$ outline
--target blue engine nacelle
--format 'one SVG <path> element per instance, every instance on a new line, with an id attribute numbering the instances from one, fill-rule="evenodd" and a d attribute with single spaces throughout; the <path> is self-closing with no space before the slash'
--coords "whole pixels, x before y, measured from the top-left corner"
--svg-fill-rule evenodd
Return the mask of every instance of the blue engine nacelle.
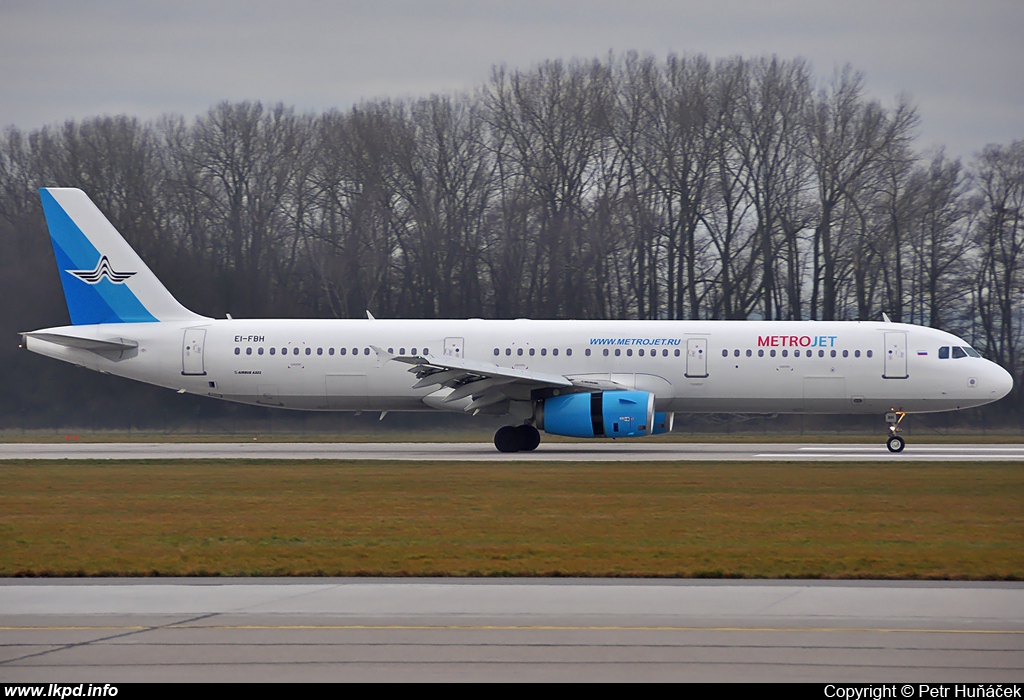
<path id="1" fill-rule="evenodd" d="M 660 413 L 662 429 L 656 429 L 656 418 L 653 393 L 640 391 L 610 391 L 604 392 L 571 394 L 549 398 L 540 403 L 537 414 L 537 427 L 551 434 L 583 438 L 602 437 L 640 437 L 670 429 L 670 422 Z"/>
<path id="2" fill-rule="evenodd" d="M 654 415 L 654 426 L 650 433 L 654 435 L 662 434 L 672 432 L 674 423 L 674 412 L 656 412 Z"/>

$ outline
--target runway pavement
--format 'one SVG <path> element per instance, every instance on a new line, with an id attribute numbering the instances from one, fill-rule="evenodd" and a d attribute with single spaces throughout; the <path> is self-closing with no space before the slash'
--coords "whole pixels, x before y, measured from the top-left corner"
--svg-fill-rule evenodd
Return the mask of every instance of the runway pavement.
<path id="1" fill-rule="evenodd" d="M 155 579 L 11 580 L 0 581 L 0 682 L 119 682 L 151 680 L 288 681 L 560 680 L 583 681 L 680 680 L 688 681 L 947 682 L 1021 682 L 1024 678 L 1024 583 L 614 580 L 360 579 Z"/>
<path id="2" fill-rule="evenodd" d="M 880 440 L 874 444 L 745 443 L 649 443 L 633 441 L 572 443 L 556 442 L 543 443 L 535 452 L 499 453 L 491 443 L 286 443 L 260 442 L 210 443 L 0 443 L 0 460 L 31 459 L 94 459 L 117 460 L 172 459 L 315 459 L 489 461 L 809 461 L 1024 461 L 1024 444 L 934 444 L 909 442 L 902 453 L 892 454 Z"/>

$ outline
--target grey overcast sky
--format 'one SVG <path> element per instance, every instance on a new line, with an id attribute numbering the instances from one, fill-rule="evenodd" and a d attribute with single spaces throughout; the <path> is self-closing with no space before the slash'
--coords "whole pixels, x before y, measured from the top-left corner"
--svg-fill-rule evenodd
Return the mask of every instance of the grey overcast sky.
<path id="1" fill-rule="evenodd" d="M 525 68 L 548 59 L 591 58 L 634 51 L 662 58 L 669 53 L 704 54 L 712 58 L 771 55 L 807 58 L 822 79 L 847 62 L 865 74 L 869 94 L 891 105 L 899 92 L 908 93 L 921 110 L 921 148 L 944 144 L 951 155 L 968 157 L 988 143 L 1008 143 L 1024 135 L 1024 0 L 689 0 L 573 1 L 409 0 L 260 2 L 256 0 L 148 2 L 137 0 L 0 0 L 0 127 L 34 128 L 68 119 L 123 113 L 148 119 L 170 112 L 192 117 L 223 100 L 280 101 L 301 111 L 343 110 L 364 99 L 413 97 L 471 89 L 485 82 L 494 63 Z"/>

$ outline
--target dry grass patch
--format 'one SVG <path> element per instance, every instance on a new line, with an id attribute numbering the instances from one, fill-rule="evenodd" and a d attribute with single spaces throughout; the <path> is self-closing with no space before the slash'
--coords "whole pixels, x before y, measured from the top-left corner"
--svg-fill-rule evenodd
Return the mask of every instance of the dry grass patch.
<path id="1" fill-rule="evenodd" d="M 2 463 L 0 505 L 0 575 L 527 575 L 966 578 L 1024 578 L 1024 469 L 1013 463 L 942 464 L 674 463 L 641 464 L 177 461 L 133 463 L 63 462 Z"/>

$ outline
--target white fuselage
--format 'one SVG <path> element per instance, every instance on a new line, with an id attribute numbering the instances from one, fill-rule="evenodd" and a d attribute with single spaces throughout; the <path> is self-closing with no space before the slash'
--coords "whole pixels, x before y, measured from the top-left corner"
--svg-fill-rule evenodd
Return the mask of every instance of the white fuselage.
<path id="1" fill-rule="evenodd" d="M 27 349 L 81 366 L 177 390 L 239 402 L 309 410 L 464 410 L 466 402 L 441 403 L 450 390 L 431 386 L 418 389 L 409 365 L 391 359 L 391 355 L 447 357 L 577 379 L 594 379 L 653 393 L 658 412 L 794 412 L 843 414 L 946 411 L 981 405 L 1002 398 L 1013 384 L 1002 367 L 976 356 L 939 358 L 939 348 L 967 346 L 963 340 L 939 330 L 904 324 L 877 322 L 421 320 L 215 320 L 209 321 L 81 325 L 46 330 L 55 333 L 100 340 L 121 339 L 138 345 L 121 353 L 101 353 L 26 335 Z M 511 389 L 511 401 L 531 401 L 530 388 Z M 491 407 L 496 412 L 508 411 L 508 402 Z"/>

